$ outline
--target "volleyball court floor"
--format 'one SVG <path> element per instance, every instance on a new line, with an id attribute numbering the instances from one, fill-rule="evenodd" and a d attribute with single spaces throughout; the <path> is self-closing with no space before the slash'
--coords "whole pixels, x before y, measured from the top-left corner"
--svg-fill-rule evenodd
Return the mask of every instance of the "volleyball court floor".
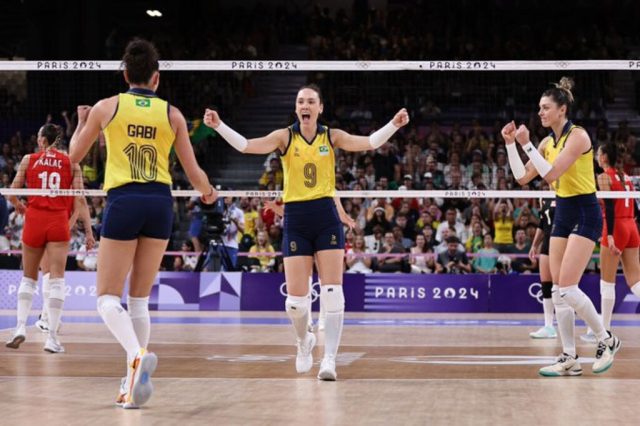
<path id="1" fill-rule="evenodd" d="M 399 314 L 347 313 L 339 358 L 337 382 L 322 382 L 315 379 L 323 348 L 323 332 L 318 332 L 319 344 L 314 350 L 314 368 L 309 374 L 296 374 L 293 334 L 284 313 L 246 312 L 153 312 L 150 350 L 157 353 L 160 362 L 154 378 L 155 394 L 141 410 L 124 410 L 113 405 L 124 372 L 124 353 L 95 312 L 69 312 L 64 315 L 61 337 L 67 353 L 54 355 L 43 352 L 44 335 L 31 326 L 26 341 L 19 350 L 0 348 L 0 411 L 3 424 L 73 425 L 98 424 L 319 425 L 406 425 L 414 424 L 569 425 L 580 422 L 616 424 L 638 424 L 638 390 L 640 386 L 640 317 L 633 315 L 615 315 L 613 327 L 624 343 L 611 370 L 601 375 L 590 373 L 596 346 L 576 340 L 584 371 L 583 377 L 543 378 L 536 373 L 541 366 L 549 364 L 560 351 L 559 340 L 531 340 L 527 334 L 541 325 L 541 315 L 507 314 Z M 3 341 L 9 337 L 15 320 L 13 311 L 0 311 L 0 327 Z M 586 330 L 579 322 L 576 337 Z"/>

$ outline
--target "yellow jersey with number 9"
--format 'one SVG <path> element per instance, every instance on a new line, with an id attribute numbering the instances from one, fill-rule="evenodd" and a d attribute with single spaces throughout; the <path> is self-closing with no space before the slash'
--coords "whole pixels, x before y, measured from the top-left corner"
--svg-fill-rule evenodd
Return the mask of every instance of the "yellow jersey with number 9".
<path id="1" fill-rule="evenodd" d="M 595 178 L 593 162 L 593 148 L 580 155 L 572 165 L 555 181 L 551 184 L 558 197 L 569 197 L 587 194 L 591 194 L 596 192 Z M 569 120 L 565 125 L 561 134 L 557 141 L 553 132 L 550 136 L 545 146 L 544 153 L 546 158 L 552 165 L 560 153 L 564 148 L 567 140 L 572 131 L 580 126 L 573 125 Z"/>
<path id="2" fill-rule="evenodd" d="M 112 119 L 104 129 L 107 154 L 104 191 L 134 182 L 141 183 L 158 182 L 170 185 L 172 181 L 169 169 L 169 157 L 172 146 L 175 140 L 175 135 L 169 120 L 169 103 L 157 97 L 153 91 L 135 88 L 126 93 L 119 94 L 117 109 Z"/>
<path id="3" fill-rule="evenodd" d="M 300 132 L 299 122 L 289 127 L 290 135 L 290 140 L 286 150 L 282 156 L 284 179 L 283 203 L 305 201 L 335 196 L 335 156 L 329 133 L 329 128 L 318 124 L 316 135 L 313 140 L 307 141 Z"/>

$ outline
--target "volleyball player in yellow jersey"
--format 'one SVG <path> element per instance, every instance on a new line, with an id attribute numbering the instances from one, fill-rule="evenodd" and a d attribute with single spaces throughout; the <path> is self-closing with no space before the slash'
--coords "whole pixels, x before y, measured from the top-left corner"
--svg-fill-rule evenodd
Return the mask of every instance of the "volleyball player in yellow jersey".
<path id="1" fill-rule="evenodd" d="M 389 123 L 368 137 L 351 135 L 341 130 L 329 128 L 318 123 L 318 119 L 323 110 L 323 105 L 320 90 L 315 84 L 301 87 L 296 98 L 296 123 L 290 127 L 276 130 L 264 137 L 248 140 L 224 124 L 214 110 L 206 110 L 203 123 L 213 128 L 232 146 L 243 153 L 266 154 L 278 149 L 282 155 L 284 172 L 284 234 L 282 246 L 287 287 L 286 311 L 295 329 L 298 346 L 296 368 L 299 373 L 309 372 L 313 364 L 312 351 L 316 341 L 315 335 L 308 331 L 309 308 L 307 298 L 309 291 L 309 278 L 311 274 L 315 255 L 321 284 L 321 298 L 326 309 L 325 336 L 325 352 L 318 376 L 321 380 L 336 380 L 335 362 L 342 330 L 344 314 L 344 298 L 342 288 L 342 279 L 344 252 L 344 233 L 333 198 L 335 194 L 335 168 L 334 147 L 350 151 L 364 151 L 380 147 L 401 127 L 408 123 L 409 119 L 406 109 L 401 109 Z"/>
<path id="2" fill-rule="evenodd" d="M 514 175 L 520 184 L 525 184 L 539 175 L 552 185 L 556 193 L 556 208 L 551 233 L 549 253 L 550 268 L 553 281 L 552 298 L 554 304 L 563 351 L 554 365 L 540 369 L 540 374 L 544 376 L 573 376 L 582 374 L 575 348 L 574 327 L 574 310 L 593 329 L 598 341 L 596 359 L 592 369 L 594 373 L 601 373 L 609 369 L 620 346 L 619 339 L 606 330 L 591 300 L 579 289 L 578 284 L 592 254 L 596 242 L 600 237 L 602 226 L 602 213 L 597 199 L 593 161 L 593 147 L 587 132 L 583 129 L 572 124 L 568 117 L 570 107 L 573 102 L 572 88 L 573 81 L 565 77 L 552 88 L 543 93 L 539 103 L 539 114 L 543 126 L 551 129 L 551 134 L 543 140 L 537 150 L 529 140 L 529 130 L 522 124 L 517 130 L 514 122 L 509 123 L 501 130 L 506 143 L 510 165 Z M 521 162 L 515 143 L 516 139 L 530 159 L 526 166 Z"/>
<path id="3" fill-rule="evenodd" d="M 98 292 L 97 309 L 107 326 L 127 353 L 128 373 L 122 384 L 116 403 L 125 408 L 136 408 L 148 400 L 153 389 L 150 379 L 157 362 L 156 355 L 145 350 L 149 340 L 150 322 L 148 307 L 149 295 L 171 233 L 173 219 L 169 157 L 172 145 L 193 187 L 203 194 L 203 202 L 210 204 L 215 200 L 217 193 L 197 163 L 189 138 L 185 120 L 180 111 L 155 95 L 159 81 L 158 53 L 153 45 L 145 40 L 135 39 L 128 44 L 123 59 L 125 80 L 130 87 L 127 92 L 99 101 L 94 107 L 78 106 L 78 126 L 70 142 L 70 156 L 74 162 L 81 162 L 102 129 L 106 138 L 107 154 L 104 188 L 107 192 L 107 202 L 104 212 L 98 256 L 97 281 Z M 128 313 L 120 303 L 126 277 L 129 273 Z"/>

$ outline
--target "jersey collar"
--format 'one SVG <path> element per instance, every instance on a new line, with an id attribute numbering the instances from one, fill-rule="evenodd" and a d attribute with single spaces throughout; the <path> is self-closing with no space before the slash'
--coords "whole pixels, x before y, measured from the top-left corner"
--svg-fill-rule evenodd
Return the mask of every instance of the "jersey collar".
<path id="1" fill-rule="evenodd" d="M 559 138 L 556 138 L 556 136 L 553 131 L 554 130 L 551 130 L 550 135 L 553 139 L 554 140 L 554 144 L 557 144 L 562 137 L 564 135 L 567 133 L 573 124 L 571 120 L 568 120 L 565 124 L 563 128 Z"/>
<path id="2" fill-rule="evenodd" d="M 156 93 L 152 90 L 143 88 L 131 88 L 125 93 L 142 96 L 149 97 L 157 97 Z"/>

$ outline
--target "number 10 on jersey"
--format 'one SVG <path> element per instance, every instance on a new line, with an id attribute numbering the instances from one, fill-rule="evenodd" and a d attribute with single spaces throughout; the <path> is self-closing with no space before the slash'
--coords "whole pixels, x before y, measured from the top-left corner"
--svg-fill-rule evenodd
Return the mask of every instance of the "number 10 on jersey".
<path id="1" fill-rule="evenodd" d="M 123 149 L 129 160 L 131 173 L 131 178 L 134 180 L 155 181 L 157 177 L 157 151 L 155 147 L 151 145 L 139 145 L 131 143 Z"/>

